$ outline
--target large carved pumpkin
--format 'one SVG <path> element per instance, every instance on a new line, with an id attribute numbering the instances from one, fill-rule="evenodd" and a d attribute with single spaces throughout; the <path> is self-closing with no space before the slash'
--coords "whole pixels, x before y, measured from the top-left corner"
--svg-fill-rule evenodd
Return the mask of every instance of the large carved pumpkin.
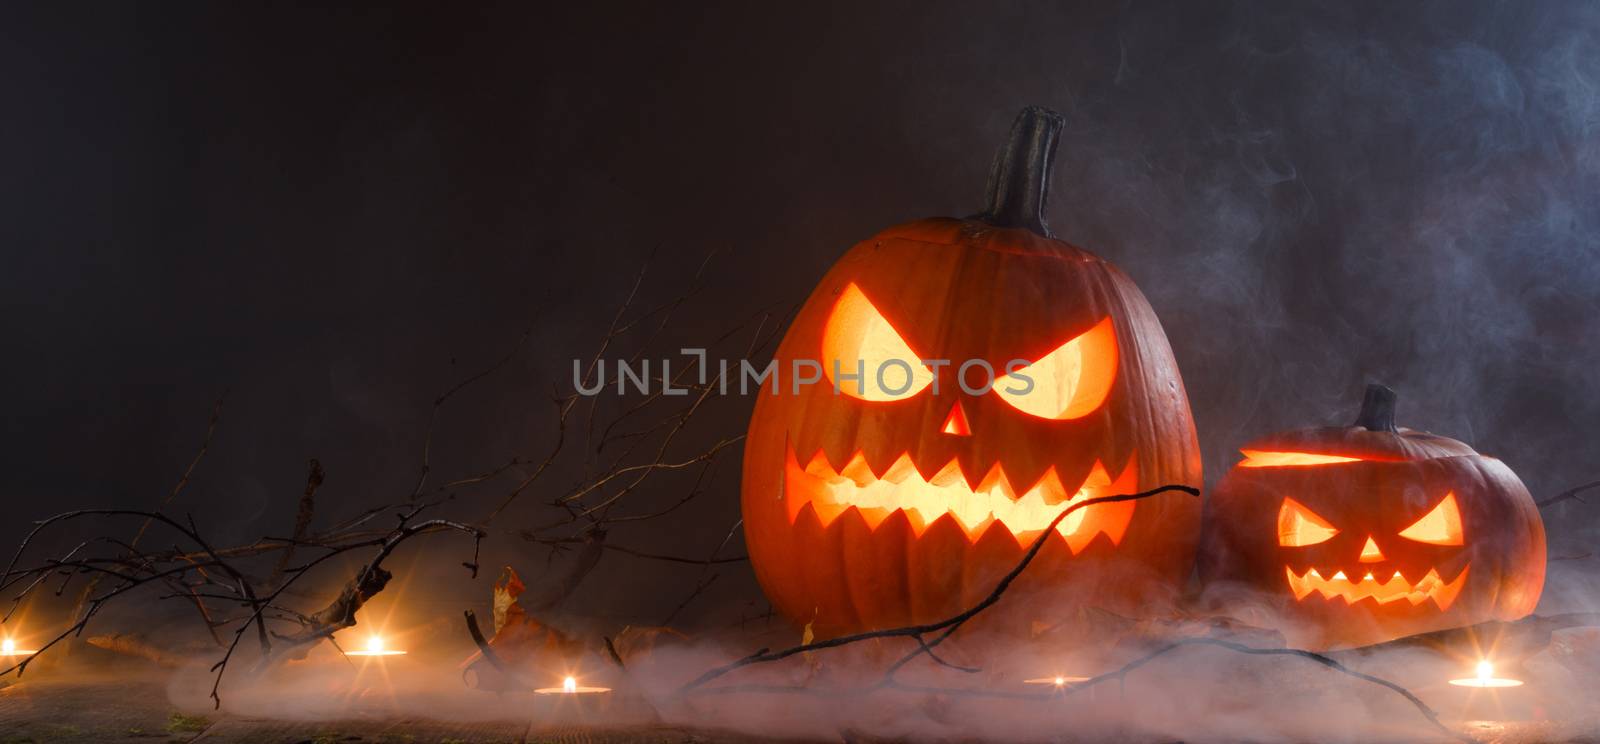
<path id="1" fill-rule="evenodd" d="M 1020 115 L 991 175 L 989 209 L 969 219 L 933 218 L 890 228 L 855 246 L 826 274 L 796 317 L 776 353 L 778 372 L 790 375 L 797 361 L 820 361 L 819 383 L 797 387 L 787 379 L 760 395 L 748 430 L 741 501 L 749 550 L 759 580 L 777 610 L 824 636 L 939 619 L 978 601 L 1018 561 L 1026 547 L 1074 500 L 1202 481 L 1196 437 L 1183 385 L 1163 331 L 1145 298 L 1123 272 L 1096 256 L 1052 237 L 1041 219 L 1060 115 L 1031 107 Z M 1030 606 L 1041 614 L 1083 603 L 1123 608 L 1171 591 L 1189 576 L 1198 535 L 1199 504 L 1180 493 L 1086 508 L 1066 518 L 1000 608 Z M 993 389 L 981 362 L 994 371 Z"/>
<path id="2" fill-rule="evenodd" d="M 1496 620 L 1512 620 L 1531 613 L 1541 593 L 1545 571 L 1545 536 L 1540 514 L 1524 485 L 1506 465 L 1457 440 L 1394 426 L 1395 394 L 1386 387 L 1369 385 L 1360 416 L 1353 426 L 1308 429 L 1265 437 L 1243 447 L 1244 458 L 1209 495 L 1199 571 L 1210 596 L 1229 602 L 1230 588 L 1246 587 L 1284 620 L 1283 630 L 1296 642 L 1315 647 L 1370 644 L 1406 635 Z"/>

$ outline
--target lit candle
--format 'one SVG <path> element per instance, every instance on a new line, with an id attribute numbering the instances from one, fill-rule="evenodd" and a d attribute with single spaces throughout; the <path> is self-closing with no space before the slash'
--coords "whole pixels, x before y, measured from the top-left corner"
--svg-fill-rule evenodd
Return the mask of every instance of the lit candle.
<path id="1" fill-rule="evenodd" d="M 1060 674 L 1049 677 L 1034 678 L 1024 680 L 1024 684 L 1037 685 L 1048 685 L 1058 688 L 1063 688 L 1079 682 L 1087 681 L 1090 677 L 1060 675 Z"/>
<path id="2" fill-rule="evenodd" d="M 1495 677 L 1492 663 L 1486 660 L 1482 660 L 1476 664 L 1474 677 L 1448 680 L 1450 684 L 1463 687 L 1486 688 L 1503 688 L 1520 686 L 1524 683 L 1519 680 Z"/>
<path id="3" fill-rule="evenodd" d="M 19 649 L 15 640 L 8 637 L 0 641 L 0 656 L 8 657 L 23 656 L 29 656 L 37 653 L 37 650 Z"/>
<path id="4" fill-rule="evenodd" d="M 389 649 L 381 636 L 374 634 L 367 639 L 365 650 L 353 650 L 345 652 L 347 656 L 375 657 L 403 655 L 407 652 L 401 650 Z"/>
<path id="5" fill-rule="evenodd" d="M 537 688 L 535 694 L 546 695 L 579 695 L 608 693 L 612 689 L 607 687 L 583 686 L 579 685 L 577 679 L 573 676 L 565 676 L 560 687 Z"/>

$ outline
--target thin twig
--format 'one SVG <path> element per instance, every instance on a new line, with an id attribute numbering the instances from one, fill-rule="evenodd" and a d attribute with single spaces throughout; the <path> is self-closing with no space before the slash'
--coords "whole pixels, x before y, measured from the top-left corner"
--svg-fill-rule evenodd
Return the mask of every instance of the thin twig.
<path id="1" fill-rule="evenodd" d="M 1536 502 L 1536 507 L 1542 509 L 1569 499 L 1585 503 L 1581 497 L 1582 493 L 1588 490 L 1600 487 L 1600 481 L 1595 481 L 1574 487 L 1546 499 Z"/>
<path id="2" fill-rule="evenodd" d="M 428 477 L 431 471 L 431 452 L 435 429 L 440 411 L 453 396 L 477 382 L 489 376 L 509 364 L 519 351 L 523 349 L 532 330 L 524 330 L 518 340 L 506 354 L 493 364 L 461 380 L 433 400 L 425 435 L 418 478 L 410 498 L 411 502 L 421 498 Z"/>
<path id="3" fill-rule="evenodd" d="M 218 424 L 227 393 L 225 391 L 214 403 L 207 424 L 207 428 L 200 447 L 173 487 L 156 508 L 156 512 L 162 512 L 175 501 L 188 484 L 194 472 L 209 450 Z M 74 619 L 83 613 L 86 602 L 98 587 L 100 576 L 90 578 L 80 593 L 71 615 Z M 141 525 L 129 544 L 130 553 L 134 551 L 154 521 L 147 518 Z M 199 604 L 202 614 L 207 614 L 203 604 Z"/>
<path id="4" fill-rule="evenodd" d="M 709 564 L 722 564 L 744 562 L 749 560 L 747 555 L 740 555 L 713 559 L 709 560 L 646 552 L 607 543 L 604 548 L 637 557 L 653 560 L 701 566 Z"/>
<path id="5" fill-rule="evenodd" d="M 1425 717 L 1430 724 L 1446 735 L 1465 742 L 1475 742 L 1470 738 L 1458 733 L 1446 726 L 1439 718 L 1438 713 L 1405 687 L 1391 681 L 1349 668 L 1338 661 L 1323 654 L 1306 650 L 1289 648 L 1260 648 L 1214 638 L 1185 638 L 1158 648 L 1114 670 L 1073 685 L 1066 693 L 1074 694 L 1111 680 L 1121 681 L 1131 672 L 1169 653 L 1188 646 L 1213 646 L 1248 655 L 1273 656 L 1291 656 L 1308 659 L 1340 673 L 1389 689 L 1407 700 Z"/>
<path id="6" fill-rule="evenodd" d="M 711 567 L 716 560 L 717 556 L 740 530 L 743 525 L 742 517 L 734 523 L 724 537 L 708 555 L 704 561 L 694 589 L 659 625 L 667 626 L 697 597 L 717 579 L 719 574 L 711 573 Z"/>
<path id="7" fill-rule="evenodd" d="M 271 586 L 276 585 L 291 561 L 294 554 L 295 547 L 305 541 L 315 512 L 315 494 L 324 481 L 325 473 L 318 458 L 310 458 L 306 485 L 297 506 L 296 516 L 290 541 L 282 553 L 266 585 Z"/>
<path id="8" fill-rule="evenodd" d="M 1028 692 L 979 688 L 953 688 L 908 684 L 889 679 L 863 687 L 815 688 L 799 685 L 741 684 L 696 688 L 691 693 L 720 695 L 741 694 L 794 694 L 833 698 L 853 698 L 883 690 L 892 690 L 950 697 L 1002 699 L 1059 705 L 1063 696 L 1074 695 L 1109 681 L 1122 682 L 1128 674 L 1179 649 L 1191 646 L 1210 646 L 1252 656 L 1288 656 L 1308 659 L 1334 671 L 1390 690 L 1403 698 L 1421 713 L 1430 725 L 1450 738 L 1470 744 L 1477 744 L 1475 740 L 1446 726 L 1435 711 L 1408 689 L 1389 680 L 1355 670 L 1325 655 L 1300 649 L 1280 648 L 1259 648 L 1213 638 L 1187 638 L 1167 644 L 1129 662 L 1120 668 L 1058 690 L 1046 692 Z"/>

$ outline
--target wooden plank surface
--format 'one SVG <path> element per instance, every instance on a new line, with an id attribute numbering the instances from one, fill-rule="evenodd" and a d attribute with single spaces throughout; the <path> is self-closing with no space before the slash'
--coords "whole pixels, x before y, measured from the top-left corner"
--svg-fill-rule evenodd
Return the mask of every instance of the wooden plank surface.
<path id="1" fill-rule="evenodd" d="M 238 742 L 242 744 L 534 744 L 774 744 L 775 740 L 716 731 L 655 724 L 621 729 L 518 719 L 476 723 L 429 720 L 398 715 L 371 715 L 344 721 L 288 721 L 175 710 L 160 681 L 67 682 L 45 678 L 0 686 L 0 744 L 170 744 Z M 1600 721 L 1590 717 L 1571 721 L 1476 722 L 1463 725 L 1462 730 L 1484 744 L 1530 744 L 1534 742 L 1592 742 Z"/>
<path id="2" fill-rule="evenodd" d="M 283 742 L 314 742 L 318 744 L 385 742 L 399 743 L 452 742 L 480 744 L 509 744 L 526 741 L 527 722 L 456 723 L 423 720 L 292 722 L 237 718 L 224 718 L 190 741 L 207 743 L 276 744 Z"/>
<path id="3" fill-rule="evenodd" d="M 509 744 L 525 742 L 560 742 L 566 744 L 643 744 L 647 742 L 687 744 L 740 744 L 764 741 L 731 734 L 658 725 L 622 729 L 539 723 L 513 717 L 499 722 L 452 722 L 400 716 L 371 716 L 345 721 L 290 721 L 223 715 L 204 711 L 179 711 L 170 703 L 165 685 L 158 681 L 72 682 L 39 678 L 0 686 L 0 744 L 158 744 L 162 743 L 321 744 Z"/>

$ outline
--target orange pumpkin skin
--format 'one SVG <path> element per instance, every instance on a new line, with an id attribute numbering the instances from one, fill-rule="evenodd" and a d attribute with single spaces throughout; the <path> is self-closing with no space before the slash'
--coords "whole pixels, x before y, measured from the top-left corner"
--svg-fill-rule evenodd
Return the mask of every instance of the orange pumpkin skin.
<path id="1" fill-rule="evenodd" d="M 1532 612 L 1542 591 L 1546 565 L 1544 528 L 1536 505 L 1520 479 L 1500 460 L 1481 455 L 1461 441 L 1393 426 L 1393 392 L 1372 385 L 1357 426 L 1309 429 L 1266 437 L 1244 446 L 1248 458 L 1229 471 L 1208 497 L 1199 565 L 1207 596 L 1220 605 L 1239 601 L 1238 589 L 1249 590 L 1248 601 L 1264 601 L 1291 642 L 1313 648 L 1368 645 L 1408 635 L 1496 620 L 1514 620 Z M 1344 461 L 1278 465 L 1271 452 L 1350 458 Z M 1327 526 L 1298 527 L 1314 519 L 1294 515 L 1307 512 Z"/>
<path id="2" fill-rule="evenodd" d="M 920 359 L 952 359 L 922 391 L 898 400 L 865 400 L 835 391 L 830 376 L 796 391 L 788 381 L 760 393 L 747 434 L 741 503 L 749 552 L 758 579 L 776 609 L 822 637 L 942 619 L 980 601 L 1015 564 L 1066 498 L 1129 493 L 1163 484 L 1201 484 L 1197 439 L 1182 381 L 1160 325 L 1142 294 L 1120 270 L 1087 252 L 1027 228 L 998 226 L 986 220 L 936 218 L 893 227 L 855 246 L 828 272 L 798 313 L 775 354 L 780 374 L 789 375 L 795 360 L 821 360 L 837 313 L 864 297 Z M 1072 606 L 1095 605 L 1129 611 L 1141 603 L 1169 596 L 1190 576 L 1198 533 L 1199 503 L 1178 493 L 1140 501 L 1088 507 L 1055 532 L 997 609 L 1039 620 Z M 1000 376 L 1012 360 L 1039 360 L 1072 339 L 1115 337 L 1115 355 L 1085 356 L 1077 389 L 1085 389 L 1097 363 L 1110 378 L 1102 396 L 1065 421 L 1028 414 L 993 391 L 972 395 L 958 384 L 956 366 L 966 359 L 986 360 Z M 1027 499 L 1041 499 L 1055 509 L 1023 509 Z M 969 370 L 970 385 L 981 388 L 983 373 Z"/>

